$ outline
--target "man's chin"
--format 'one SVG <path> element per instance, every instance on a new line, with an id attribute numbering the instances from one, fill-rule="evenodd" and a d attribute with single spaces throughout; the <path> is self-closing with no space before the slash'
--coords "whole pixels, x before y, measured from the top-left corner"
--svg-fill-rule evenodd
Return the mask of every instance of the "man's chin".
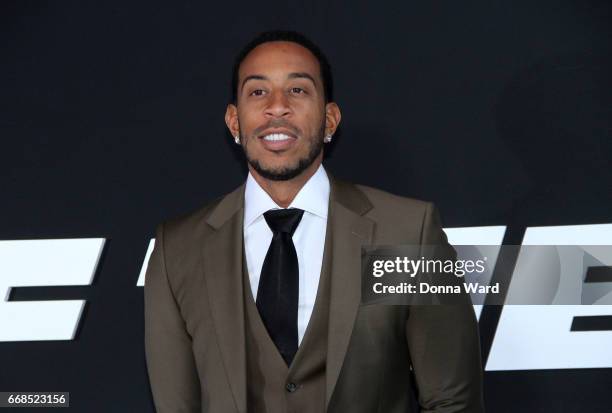
<path id="1" fill-rule="evenodd" d="M 273 169 L 256 167 L 254 166 L 255 171 L 264 178 L 271 180 L 278 181 L 286 181 L 294 178 L 301 174 L 304 171 L 297 168 L 283 168 Z"/>
<path id="2" fill-rule="evenodd" d="M 272 167 L 265 165 L 263 165 L 257 161 L 249 160 L 249 163 L 256 172 L 265 179 L 276 181 L 286 181 L 295 178 L 304 172 L 310 165 L 303 162 L 298 163 L 297 165 Z"/>
<path id="3" fill-rule="evenodd" d="M 265 179 L 276 181 L 286 181 L 298 177 L 314 164 L 319 155 L 322 153 L 323 147 L 322 138 L 318 144 L 313 145 L 310 149 L 310 152 L 304 157 L 289 164 L 272 165 L 262 162 L 258 159 L 252 159 L 245 149 L 245 153 L 247 160 L 251 167 L 261 176 Z"/>

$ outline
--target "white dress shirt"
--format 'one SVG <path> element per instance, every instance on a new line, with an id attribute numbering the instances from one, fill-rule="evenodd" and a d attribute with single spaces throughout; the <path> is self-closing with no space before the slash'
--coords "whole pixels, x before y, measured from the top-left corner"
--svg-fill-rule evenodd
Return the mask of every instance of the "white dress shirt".
<path id="1" fill-rule="evenodd" d="M 288 208 L 298 208 L 304 210 L 303 216 L 292 237 L 298 258 L 299 276 L 298 332 L 298 346 L 304 335 L 314 307 L 321 271 L 325 239 L 330 189 L 329 178 L 321 164 L 315 173 L 300 190 Z M 273 233 L 262 214 L 271 209 L 281 209 L 261 187 L 249 172 L 245 186 L 244 238 L 246 258 L 251 290 L 256 300 L 259 281 L 264 260 L 271 242 Z"/>

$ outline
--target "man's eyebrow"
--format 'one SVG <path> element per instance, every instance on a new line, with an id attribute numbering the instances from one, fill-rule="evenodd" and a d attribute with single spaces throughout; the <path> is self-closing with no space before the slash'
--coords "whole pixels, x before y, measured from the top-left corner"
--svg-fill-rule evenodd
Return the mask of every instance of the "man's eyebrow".
<path id="1" fill-rule="evenodd" d="M 242 89 L 247 81 L 252 80 L 267 80 L 269 79 L 265 76 L 261 75 L 250 75 L 246 77 L 243 80 L 241 85 L 241 89 Z"/>
<path id="2" fill-rule="evenodd" d="M 293 72 L 295 73 L 290 73 L 288 76 L 288 78 L 292 79 L 299 78 L 305 78 L 311 80 L 314 85 L 316 86 L 316 82 L 313 76 L 308 73 L 304 72 Z"/>

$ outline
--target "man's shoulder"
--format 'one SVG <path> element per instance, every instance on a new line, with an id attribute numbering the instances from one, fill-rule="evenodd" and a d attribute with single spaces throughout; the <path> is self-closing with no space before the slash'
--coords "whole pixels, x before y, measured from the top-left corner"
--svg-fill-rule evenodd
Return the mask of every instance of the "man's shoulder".
<path id="1" fill-rule="evenodd" d="M 437 218 L 437 212 L 433 203 L 428 201 L 407 196 L 399 195 L 383 189 L 355 183 L 344 183 L 347 187 L 360 194 L 369 202 L 370 207 L 365 210 L 364 217 L 371 220 L 377 225 L 378 241 L 383 241 L 389 243 L 403 243 L 408 244 L 422 242 L 424 228 L 434 225 L 438 230 L 439 224 Z"/>
<path id="2" fill-rule="evenodd" d="M 423 211 L 429 207 L 432 203 L 428 201 L 407 196 L 396 194 L 383 189 L 366 185 L 344 181 L 342 182 L 346 185 L 351 185 L 364 194 L 366 198 L 370 201 L 374 209 L 390 210 L 393 211 L 399 208 L 403 211 L 407 209 L 417 211 Z"/>
<path id="3" fill-rule="evenodd" d="M 379 188 L 367 185 L 340 180 L 336 180 L 336 185 L 343 194 L 342 198 L 348 201 L 347 205 L 359 205 L 358 210 L 366 217 L 379 225 L 379 229 L 391 233 L 418 233 L 435 211 L 434 203 L 428 201 L 398 194 Z"/>
<path id="4" fill-rule="evenodd" d="M 163 226 L 165 234 L 171 233 L 176 234 L 197 233 L 201 234 L 209 229 L 208 221 L 210 216 L 216 208 L 230 193 L 228 193 L 217 197 L 208 201 L 194 209 L 189 210 L 180 214 L 169 217 L 162 221 L 158 226 Z"/>

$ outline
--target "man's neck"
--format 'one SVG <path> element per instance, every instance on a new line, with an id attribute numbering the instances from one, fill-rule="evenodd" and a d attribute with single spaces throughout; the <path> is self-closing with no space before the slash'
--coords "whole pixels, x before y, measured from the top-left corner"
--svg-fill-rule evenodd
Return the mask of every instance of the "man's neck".
<path id="1" fill-rule="evenodd" d="M 299 175 L 289 180 L 281 181 L 270 180 L 265 178 L 260 175 L 249 165 L 248 166 L 250 172 L 254 179 L 261 187 L 272 199 L 275 203 L 283 208 L 287 208 L 294 199 L 300 190 L 305 184 L 315 173 L 318 169 L 321 163 L 321 159 L 317 160 Z"/>

